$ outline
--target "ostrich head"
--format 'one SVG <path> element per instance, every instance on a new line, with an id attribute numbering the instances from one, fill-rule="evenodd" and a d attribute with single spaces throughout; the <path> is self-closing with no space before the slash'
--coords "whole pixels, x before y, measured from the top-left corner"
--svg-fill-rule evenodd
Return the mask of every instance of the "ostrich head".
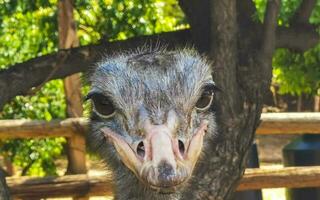
<path id="1" fill-rule="evenodd" d="M 114 172 L 117 185 L 130 184 L 132 188 L 137 185 L 143 186 L 143 191 L 151 190 L 161 193 L 173 193 L 183 186 L 190 178 L 202 151 L 207 137 L 215 132 L 215 121 L 212 109 L 213 98 L 216 87 L 212 79 L 210 66 L 205 59 L 200 56 L 194 51 L 189 49 L 171 51 L 161 50 L 142 50 L 118 55 L 105 59 L 99 63 L 90 78 L 91 89 L 86 98 L 91 99 L 93 106 L 90 128 L 89 141 L 106 161 Z"/>

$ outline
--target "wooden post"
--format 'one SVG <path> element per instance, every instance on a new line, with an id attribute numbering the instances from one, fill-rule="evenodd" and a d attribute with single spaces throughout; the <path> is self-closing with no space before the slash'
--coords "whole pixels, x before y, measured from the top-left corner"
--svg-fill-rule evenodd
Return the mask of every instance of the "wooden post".
<path id="1" fill-rule="evenodd" d="M 75 22 L 73 18 L 73 4 L 72 0 L 59 0 L 58 7 L 59 36 L 59 48 L 65 49 L 78 46 L 79 42 L 76 33 L 76 27 Z M 77 174 L 86 173 L 85 146 L 85 138 L 80 134 L 79 134 L 67 139 L 67 149 L 68 161 L 67 174 Z M 80 74 L 76 74 L 65 78 L 64 83 L 65 92 L 67 105 L 67 113 L 68 117 L 78 117 L 82 116 L 83 111 L 81 97 L 81 83 Z"/>
<path id="2" fill-rule="evenodd" d="M 300 94 L 297 98 L 297 112 L 301 112 L 302 110 L 302 103 L 303 99 L 302 98 L 302 94 Z"/>
<path id="3" fill-rule="evenodd" d="M 316 112 L 320 112 L 320 90 L 319 88 L 316 96 L 315 94 L 314 101 L 314 111 Z"/>

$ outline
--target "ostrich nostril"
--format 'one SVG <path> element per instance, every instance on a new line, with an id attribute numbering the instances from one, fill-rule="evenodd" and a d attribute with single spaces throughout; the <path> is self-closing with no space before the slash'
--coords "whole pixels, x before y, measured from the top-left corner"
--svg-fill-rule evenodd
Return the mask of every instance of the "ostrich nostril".
<path id="1" fill-rule="evenodd" d="M 144 158 L 145 154 L 145 149 L 143 141 L 142 141 L 138 144 L 137 149 L 137 153 L 140 157 Z"/>
<path id="2" fill-rule="evenodd" d="M 185 149 L 184 143 L 180 140 L 178 140 L 179 150 L 181 155 L 184 155 Z"/>

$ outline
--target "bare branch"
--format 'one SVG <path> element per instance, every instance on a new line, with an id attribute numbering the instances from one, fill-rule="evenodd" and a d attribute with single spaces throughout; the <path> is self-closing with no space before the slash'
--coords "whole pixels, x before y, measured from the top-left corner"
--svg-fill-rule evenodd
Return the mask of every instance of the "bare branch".
<path id="1" fill-rule="evenodd" d="M 262 26 L 262 30 L 260 42 L 260 46 L 257 52 L 257 56 L 255 57 L 258 67 L 254 70 L 259 70 L 259 72 L 256 71 L 255 74 L 259 74 L 259 78 L 261 83 L 259 85 L 261 91 L 266 91 L 270 84 L 272 73 L 271 67 L 272 63 L 272 59 L 273 53 L 275 49 L 276 35 L 277 24 L 278 20 L 278 16 L 280 8 L 280 0 L 268 0 L 267 3 L 264 19 Z M 260 98 L 260 104 L 262 101 Z M 259 95 L 263 95 L 262 93 Z"/>
<path id="2" fill-rule="evenodd" d="M 4 105 L 14 97 L 18 95 L 23 95 L 27 94 L 29 90 L 47 81 L 54 79 L 63 78 L 74 73 L 87 71 L 101 56 L 103 53 L 112 54 L 113 52 L 130 49 L 147 44 L 153 46 L 160 44 L 167 44 L 169 48 L 179 46 L 184 46 L 188 43 L 191 43 L 191 35 L 189 30 L 170 32 L 157 35 L 145 36 L 133 38 L 123 41 L 109 42 L 96 45 L 92 45 L 60 51 L 56 53 L 35 58 L 22 63 L 17 64 L 8 68 L 8 69 L 0 71 L 0 111 Z"/>
<path id="3" fill-rule="evenodd" d="M 313 47 L 320 42 L 320 35 L 316 32 L 316 28 L 309 24 L 309 19 L 316 4 L 316 0 L 303 0 L 300 6 L 294 15 L 291 20 L 291 24 L 289 28 L 285 27 L 278 27 L 276 34 L 276 48 L 287 48 L 298 51 L 304 51 L 308 49 Z"/>
<path id="4" fill-rule="evenodd" d="M 256 12 L 257 11 L 254 2 L 251 0 L 243 0 L 241 1 L 237 1 L 238 18 L 241 24 L 251 24 L 253 23 L 252 19 Z"/>
<path id="5" fill-rule="evenodd" d="M 300 6 L 297 10 L 294 16 L 292 17 L 291 22 L 292 25 L 301 24 L 308 24 L 309 20 L 309 19 L 314 8 L 316 4 L 316 0 L 303 0 Z"/>
<path id="6" fill-rule="evenodd" d="M 263 26 L 263 34 L 261 50 L 260 55 L 264 57 L 264 59 L 271 60 L 272 56 L 275 46 L 276 35 L 277 21 L 280 8 L 280 0 L 268 0 L 268 1 L 265 14 Z"/>
<path id="7" fill-rule="evenodd" d="M 191 27 L 192 36 L 195 42 L 195 43 L 200 51 L 204 52 L 209 50 L 209 46 L 208 42 L 210 37 L 210 28 L 209 15 L 210 13 L 209 0 L 202 0 L 200 4 L 198 0 L 179 0 L 179 4 L 186 16 Z"/>
<path id="8" fill-rule="evenodd" d="M 301 27 L 292 27 L 288 28 L 284 27 L 278 28 L 276 35 L 276 47 L 279 48 L 287 48 L 298 51 L 305 51 L 313 47 L 318 44 L 319 44 L 320 40 L 320 36 L 315 30 L 310 28 L 309 29 L 299 26 Z"/>

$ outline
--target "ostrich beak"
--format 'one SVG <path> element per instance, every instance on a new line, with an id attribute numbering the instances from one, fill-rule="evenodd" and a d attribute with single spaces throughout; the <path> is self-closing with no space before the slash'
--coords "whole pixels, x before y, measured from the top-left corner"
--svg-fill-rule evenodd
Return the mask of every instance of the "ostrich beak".
<path id="1" fill-rule="evenodd" d="M 145 139 L 139 143 L 143 142 L 143 154 L 139 154 L 137 148 L 138 144 L 129 144 L 122 135 L 117 134 L 108 128 L 103 128 L 101 129 L 106 137 L 112 142 L 118 153 L 123 163 L 144 183 L 152 188 L 156 189 L 175 190 L 177 186 L 187 181 L 191 176 L 193 170 L 202 150 L 204 133 L 206 133 L 208 122 L 204 120 L 195 131 L 192 137 L 182 144 L 184 148 L 179 148 L 179 140 L 173 136 L 173 131 L 166 125 L 155 125 L 147 124 L 145 127 Z"/>
<path id="2" fill-rule="evenodd" d="M 103 128 L 101 129 L 105 135 L 105 137 L 111 141 L 116 149 L 123 163 L 132 171 L 137 175 L 137 169 L 141 168 L 142 164 L 142 163 L 138 158 L 136 155 L 135 151 L 134 151 L 126 140 L 120 135 L 112 131 L 111 129 L 107 128 Z"/>

